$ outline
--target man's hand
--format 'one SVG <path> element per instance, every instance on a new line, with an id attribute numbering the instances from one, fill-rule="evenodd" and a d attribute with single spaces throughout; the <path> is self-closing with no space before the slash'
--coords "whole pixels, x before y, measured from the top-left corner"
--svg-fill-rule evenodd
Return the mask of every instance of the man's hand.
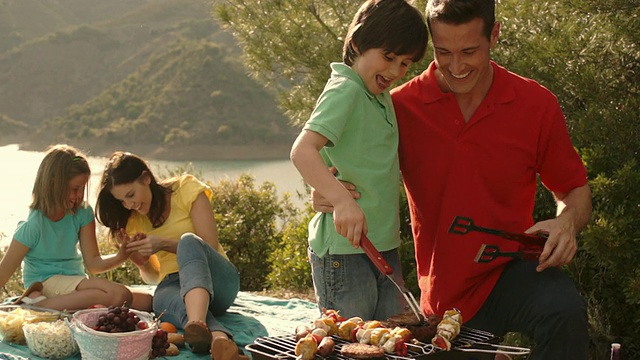
<path id="1" fill-rule="evenodd" d="M 561 266 L 568 264 L 572 261 L 577 251 L 577 247 L 576 230 L 572 222 L 561 217 L 542 221 L 535 224 L 524 233 L 533 234 L 541 232 L 548 233 L 549 236 L 542 253 L 539 258 L 539 263 L 536 270 L 539 272 L 551 267 Z"/>
<path id="2" fill-rule="evenodd" d="M 557 214 L 556 218 L 539 222 L 526 231 L 528 233 L 545 232 L 550 234 L 539 260 L 537 271 L 541 271 L 550 267 L 566 265 L 572 261 L 577 251 L 577 242 L 576 235 L 588 222 L 591 216 L 591 192 L 588 183 L 573 189 L 566 193 L 553 192 L 557 205 Z"/>
<path id="3" fill-rule="evenodd" d="M 334 208 L 332 204 L 318 192 L 312 188 L 311 190 L 311 194 L 312 208 L 319 212 L 334 212 Z M 356 191 L 355 185 L 349 182 L 341 181 L 341 183 L 351 194 L 354 200 L 360 198 L 360 193 Z M 330 170 L 334 175 L 337 171 L 335 167 L 331 167 Z"/>

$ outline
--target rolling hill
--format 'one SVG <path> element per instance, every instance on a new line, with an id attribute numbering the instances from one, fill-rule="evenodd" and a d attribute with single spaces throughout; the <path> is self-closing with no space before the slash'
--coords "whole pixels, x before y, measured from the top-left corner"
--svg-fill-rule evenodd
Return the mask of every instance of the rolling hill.
<path id="1" fill-rule="evenodd" d="M 117 148 L 133 150 L 159 157 L 191 159 L 196 153 L 199 158 L 244 158 L 285 157 L 295 133 L 276 105 L 275 96 L 247 75 L 239 62 L 241 54 L 231 35 L 221 30 L 211 14 L 213 3 L 199 0 L 133 0 L 104 2 L 80 0 L 0 0 L 0 29 L 5 36 L 0 36 L 0 140 L 5 143 L 18 141 L 23 148 L 40 150 L 52 143 L 65 142 L 84 147 L 96 154 L 105 153 Z"/>

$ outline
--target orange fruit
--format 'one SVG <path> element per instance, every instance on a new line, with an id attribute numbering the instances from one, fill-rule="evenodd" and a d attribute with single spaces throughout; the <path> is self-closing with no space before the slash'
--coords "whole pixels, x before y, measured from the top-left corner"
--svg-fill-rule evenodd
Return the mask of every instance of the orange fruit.
<path id="1" fill-rule="evenodd" d="M 176 326 L 168 322 L 164 321 L 162 322 L 160 322 L 159 327 L 161 329 L 168 333 L 177 333 L 177 329 Z"/>

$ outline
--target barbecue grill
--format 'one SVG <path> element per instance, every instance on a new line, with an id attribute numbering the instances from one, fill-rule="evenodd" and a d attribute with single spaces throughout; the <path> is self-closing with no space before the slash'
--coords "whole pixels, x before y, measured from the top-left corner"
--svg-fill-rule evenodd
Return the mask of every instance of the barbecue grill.
<path id="1" fill-rule="evenodd" d="M 392 354 L 385 354 L 385 360 L 493 360 L 498 350 L 511 354 L 525 355 L 529 354 L 529 349 L 503 346 L 498 345 L 503 339 L 487 332 L 462 326 L 460 334 L 452 341 L 452 348 L 449 352 L 437 349 L 433 345 L 419 342 L 408 343 L 408 356 L 400 356 Z M 253 360 L 296 360 L 295 349 L 296 344 L 295 335 L 290 336 L 260 337 L 245 347 L 252 355 Z M 350 360 L 350 358 L 340 354 L 341 347 L 349 342 L 334 336 L 335 346 L 334 352 L 326 359 Z M 315 360 L 325 360 L 320 355 L 316 355 Z"/>

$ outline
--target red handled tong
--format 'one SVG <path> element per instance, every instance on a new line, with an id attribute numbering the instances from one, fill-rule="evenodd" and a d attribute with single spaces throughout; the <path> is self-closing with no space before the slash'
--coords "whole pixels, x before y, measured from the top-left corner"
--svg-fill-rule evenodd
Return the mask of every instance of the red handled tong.
<path id="1" fill-rule="evenodd" d="M 452 224 L 449 229 L 449 233 L 452 233 L 464 235 L 471 231 L 477 231 L 501 237 L 510 240 L 517 241 L 520 245 L 517 252 L 501 252 L 498 246 L 494 245 L 482 244 L 474 261 L 482 263 L 491 261 L 498 257 L 511 257 L 529 260 L 536 260 L 542 252 L 548 236 L 546 233 L 529 234 L 508 232 L 504 231 L 476 226 L 470 217 L 456 216 Z"/>
<path id="2" fill-rule="evenodd" d="M 364 233 L 361 235 L 360 245 L 361 247 L 369 258 L 380 272 L 386 275 L 389 280 L 395 285 L 402 294 L 407 302 L 413 313 L 422 324 L 424 322 L 425 318 L 420 307 L 412 293 L 395 282 L 392 276 L 393 270 Z"/>

